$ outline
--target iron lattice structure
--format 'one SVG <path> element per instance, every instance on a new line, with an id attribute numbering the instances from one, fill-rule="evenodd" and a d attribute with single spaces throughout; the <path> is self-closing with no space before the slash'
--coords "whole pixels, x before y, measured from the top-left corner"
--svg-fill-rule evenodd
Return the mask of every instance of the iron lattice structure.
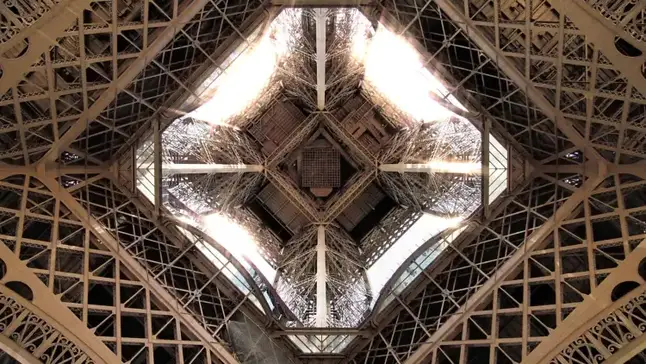
<path id="1" fill-rule="evenodd" d="M 646 185 L 643 117 L 646 101 L 646 80 L 643 73 L 646 5 L 640 2 L 608 0 L 521 2 L 459 0 L 358 2 L 368 19 L 407 37 L 453 96 L 478 115 L 474 123 L 486 142 L 491 135 L 503 141 L 509 155 L 509 187 L 497 201 L 488 201 L 489 143 L 459 138 L 465 144 L 437 143 L 439 130 L 417 128 L 411 119 L 361 81 L 362 67 L 347 58 L 353 16 L 339 9 L 294 11 L 302 26 L 278 72 L 254 103 L 224 126 L 214 127 L 186 116 L 215 92 L 210 86 L 267 28 L 279 5 L 255 1 L 14 1 L 0 8 L 0 361 L 63 363 L 173 362 L 280 363 L 319 361 L 362 363 L 544 363 L 643 362 L 645 345 Z M 389 279 L 372 309 L 366 271 L 427 210 L 449 215 L 475 210 L 465 225 L 439 234 L 422 244 Z M 301 188 L 292 167 L 298 160 L 299 147 L 316 141 L 346 153 L 342 187 L 327 200 L 316 200 Z M 206 213 L 217 212 L 252 232 L 262 254 L 279 273 L 271 283 L 252 262 L 237 258 L 199 224 Z M 382 163 L 413 163 L 442 155 L 484 164 L 483 177 L 379 172 Z M 389 202 L 393 205 L 365 232 L 360 222 Z M 313 327 L 323 294 L 328 327 Z M 319 20 L 325 23 L 326 48 L 321 58 Z M 320 90 L 326 91 L 326 111 L 318 114 Z M 212 172 L 189 170 L 188 165 L 211 165 Z M 283 124 L 269 133 L 268 125 L 279 118 Z M 322 261 L 327 280 L 317 278 Z"/>

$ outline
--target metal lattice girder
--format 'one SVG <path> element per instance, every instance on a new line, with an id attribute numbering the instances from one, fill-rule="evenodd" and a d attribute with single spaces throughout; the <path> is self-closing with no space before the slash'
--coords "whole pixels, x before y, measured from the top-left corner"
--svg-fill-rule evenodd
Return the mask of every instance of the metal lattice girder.
<path id="1" fill-rule="evenodd" d="M 614 10 L 618 3 L 610 1 L 596 1 L 591 4 L 585 1 L 571 3 L 560 0 L 552 0 L 547 2 L 565 16 L 567 21 L 584 33 L 589 42 L 593 44 L 616 68 L 628 82 L 628 84 L 635 87 L 642 95 L 646 95 L 646 81 L 644 77 L 643 64 L 646 59 L 641 53 L 646 51 L 646 47 L 640 41 L 644 33 L 634 28 L 634 23 L 631 22 L 643 8 L 643 5 L 637 5 L 637 9 L 631 11 L 621 8 Z M 633 41 L 636 35 L 638 42 Z M 591 92 L 595 92 L 593 84 Z M 622 48 L 624 41 L 626 48 Z M 590 97 L 589 103 L 593 102 Z"/>
<path id="2" fill-rule="evenodd" d="M 586 111 L 579 110 L 587 89 L 577 81 L 581 74 L 579 64 L 592 67 L 590 58 L 599 58 L 596 52 L 592 57 L 585 46 L 581 32 L 571 30 L 557 31 L 553 24 L 559 21 L 551 19 L 544 22 L 521 22 L 516 18 L 529 19 L 533 7 L 508 9 L 512 3 L 461 1 L 459 5 L 453 5 L 454 12 L 445 11 L 432 2 L 385 4 L 393 15 L 407 26 L 403 28 L 431 53 L 433 62 L 441 66 L 441 72 L 453 75 L 459 86 L 450 92 L 466 91 L 483 106 L 483 113 L 493 116 L 494 126 L 500 125 L 538 160 L 573 159 L 586 141 L 590 148 L 612 160 L 611 151 L 616 150 L 617 134 L 608 128 L 610 119 L 603 117 L 586 118 Z M 557 114 L 557 120 L 565 120 L 564 131 L 573 125 L 579 135 L 569 132 L 578 145 L 572 144 L 569 137 L 554 127 L 552 114 Z M 623 148 L 624 159 L 644 159 L 640 151 Z M 543 44 L 534 45 L 522 35 L 531 31 Z M 604 72 L 604 88 L 615 87 Z M 537 101 L 526 90 L 539 90 Z M 508 76 L 502 69 L 502 65 L 509 66 L 512 73 Z M 608 69 L 607 65 L 599 60 L 599 68 Z M 565 68 L 577 72 L 562 72 Z M 545 10 L 541 15 L 553 14 Z M 566 41 L 569 48 L 563 51 Z M 558 58 L 562 51 L 566 56 Z M 595 110 L 595 115 L 604 112 Z M 558 37 L 567 32 L 563 39 Z"/>
<path id="3" fill-rule="evenodd" d="M 594 59 L 590 71 L 592 78 L 602 78 L 608 74 L 622 81 L 612 80 L 611 83 L 622 85 L 615 90 L 609 90 L 608 82 L 591 81 L 586 100 L 585 117 L 587 122 L 604 125 L 604 133 L 608 134 L 610 143 L 606 142 L 607 148 L 614 152 L 613 161 L 618 164 L 627 155 L 643 155 L 643 130 L 634 129 L 641 126 L 639 122 L 631 122 L 637 114 L 642 114 L 643 97 L 646 93 L 646 81 L 644 77 L 643 66 L 645 58 L 642 54 L 646 49 L 640 41 L 644 34 L 634 26 L 644 5 L 637 5 L 630 11 L 626 7 L 630 3 L 620 3 L 604 1 L 598 1 L 593 4 L 583 2 L 572 4 L 556 0 L 548 2 L 561 14 L 562 22 L 575 27 L 584 35 L 586 43 L 593 47 L 599 59 Z M 624 103 L 619 110 L 609 106 L 613 103 Z M 609 71 L 606 67 L 613 67 Z"/>
<path id="4" fill-rule="evenodd" d="M 531 83 L 529 71 L 527 67 L 523 73 L 507 58 L 499 48 L 473 24 L 473 20 L 463 13 L 464 10 L 459 8 L 449 1 L 443 0 L 438 0 L 437 4 L 468 36 L 489 57 L 494 60 L 499 68 L 526 93 L 527 97 L 533 101 L 544 114 L 548 116 L 567 137 L 572 143 L 585 152 L 587 157 L 597 160 L 602 164 L 604 161 L 599 153 L 593 148 L 589 144 L 579 131 L 575 129 L 571 121 L 564 118 L 560 110 L 556 109 L 541 91 Z M 528 20 L 531 12 L 526 12 Z"/>
<path id="5" fill-rule="evenodd" d="M 424 273 L 418 280 L 411 283 L 406 291 L 400 295 L 400 300 L 393 299 L 396 293 L 387 291 L 399 279 L 402 271 L 410 269 L 403 264 L 393 275 L 385 285 L 376 304 L 370 319 L 376 323 L 377 328 L 374 333 L 365 340 L 359 341 L 349 348 L 348 352 L 351 358 L 357 355 L 362 359 L 353 359 L 353 362 L 361 362 L 383 355 L 384 345 L 389 345 L 389 341 L 383 338 L 392 336 L 392 340 L 396 340 L 399 330 L 403 333 L 411 329 L 409 325 L 398 327 L 401 315 L 408 319 L 403 325 L 415 322 L 416 331 L 423 332 L 415 318 L 401 313 L 405 309 L 400 301 L 408 301 L 417 296 L 426 296 L 426 290 L 430 280 L 434 277 L 435 272 L 441 275 L 443 270 L 452 271 L 451 254 L 443 254 L 436 258 L 437 263 L 429 267 L 429 271 Z M 488 243 L 492 245 L 504 243 L 488 236 L 485 228 L 489 226 L 496 231 L 500 231 L 502 236 L 513 236 L 518 233 L 512 229 L 507 229 L 506 224 L 516 223 L 515 219 L 531 218 L 530 214 L 523 216 L 518 214 L 518 208 L 514 208 L 514 204 L 521 206 L 531 200 L 532 181 L 531 177 L 522 185 L 504 195 L 494 207 L 490 217 L 482 221 L 473 221 L 455 244 L 458 249 L 465 247 L 469 250 L 469 244 L 476 246 Z M 406 220 L 411 214 L 406 215 L 402 213 L 393 215 L 394 222 L 386 220 L 394 235 L 390 240 L 396 239 L 404 233 L 417 219 Z M 420 254 L 429 248 L 429 244 L 434 245 L 436 239 L 431 239 L 421 246 L 416 252 Z M 447 310 L 437 308 L 437 316 L 431 315 L 431 320 L 441 318 Z M 412 347 L 412 340 L 404 339 L 399 343 L 403 348 Z M 376 240 L 388 232 L 384 229 L 383 234 L 377 234 Z M 390 304 L 381 308 L 390 297 Z M 448 293 L 452 283 L 446 283 Z M 472 242 L 474 236 L 478 237 Z M 503 247 L 502 252 L 507 252 Z M 420 303 L 424 303 L 424 298 Z"/>
<path id="6" fill-rule="evenodd" d="M 307 326 L 313 326 L 316 322 L 316 311 L 310 310 L 310 305 L 312 298 L 316 293 L 317 287 L 316 272 L 317 252 L 317 230 L 313 228 L 303 230 L 297 235 L 296 235 L 285 244 L 279 265 L 280 273 L 280 279 L 277 280 L 277 290 L 300 322 Z"/>
<path id="7" fill-rule="evenodd" d="M 3 27 L 11 28 L 16 26 L 15 22 L 22 23 L 37 18 L 32 24 L 23 24 L 24 28 L 18 30 L 18 34 L 12 36 L 7 40 L 3 38 L 0 47 L 0 95 L 4 95 L 11 87 L 15 87 L 29 70 L 30 66 L 41 60 L 42 54 L 49 50 L 56 41 L 56 38 L 65 34 L 67 30 L 90 5 L 92 0 L 64 0 L 53 4 L 34 0 L 35 9 L 27 13 L 15 14 L 15 18 L 10 20 L 11 25 L 3 23 Z M 21 5 L 18 11 L 25 10 Z"/>
<path id="8" fill-rule="evenodd" d="M 257 29 L 267 23 L 272 21 L 277 12 L 275 9 L 266 10 L 258 8 L 244 20 L 231 37 L 223 41 L 209 56 L 205 62 L 197 67 L 186 79 L 185 84 L 201 89 L 218 68 L 225 69 L 222 65 L 229 56 L 242 44 L 247 41 L 251 34 Z M 180 87 L 172 92 L 165 103 L 167 108 L 159 108 L 146 122 L 142 124 L 126 143 L 113 155 L 118 158 L 127 154 L 134 144 L 140 143 L 148 138 L 152 130 L 150 126 L 153 120 L 160 119 L 160 129 L 166 131 L 177 117 L 189 112 L 201 105 L 204 101 L 201 97 L 194 97 L 194 91 L 190 92 Z M 199 96 L 205 93 L 205 89 Z"/>
<path id="9" fill-rule="evenodd" d="M 214 341 L 202 342 L 178 317 L 175 309 L 168 308 L 149 288 L 149 282 L 138 279 L 119 258 L 91 233 L 87 223 L 76 218 L 59 199 L 57 194 L 49 191 L 35 178 L 28 180 L 21 176 L 11 176 L 0 183 L 0 190 L 4 196 L 1 211 L 3 215 L 15 214 L 0 224 L 0 232 L 3 242 L 18 254 L 29 257 L 29 267 L 92 331 L 125 362 L 148 357 L 147 362 L 154 362 L 158 354 L 174 357 L 176 362 L 210 362 L 218 357 L 210 348 Z M 173 227 L 163 226 L 138 209 L 136 197 L 122 194 L 119 189 L 91 176 L 92 182 L 78 183 L 77 177 L 61 176 L 61 191 L 69 191 L 112 234 L 118 235 L 121 253 L 130 254 L 148 270 L 147 279 L 154 279 L 181 301 L 179 309 L 185 308 L 218 340 L 225 340 L 240 359 L 262 357 L 271 358 L 279 363 L 293 361 L 284 350 L 261 329 L 266 324 L 256 305 L 265 303 L 252 298 L 261 297 L 250 280 L 243 284 L 252 290 L 245 294 L 230 279 L 230 273 L 237 269 L 236 262 L 225 253 L 218 258 L 223 267 L 205 261 L 198 248 L 205 245 L 216 246 L 201 234 L 188 233 L 184 238 L 172 233 Z M 238 329 L 254 331 L 251 345 L 247 336 Z M 26 191 L 20 195 L 12 191 Z"/>
<path id="10" fill-rule="evenodd" d="M 407 41 L 422 55 L 429 70 L 437 78 L 444 81 L 443 83 L 449 85 L 456 85 L 451 90 L 451 94 L 464 105 L 475 112 L 466 113 L 461 109 L 456 107 L 445 99 L 430 95 L 439 103 L 456 114 L 473 121 L 483 117 L 490 121 L 495 127 L 494 132 L 500 141 L 504 140 L 515 150 L 517 151 L 532 165 L 536 164 L 531 154 L 527 151 L 527 147 L 518 142 L 514 136 L 501 125 L 500 121 L 495 118 L 480 102 L 478 95 L 474 97 L 464 84 L 468 80 L 459 78 L 460 74 L 450 71 L 451 67 L 448 67 L 441 63 L 441 56 L 425 48 L 426 41 L 420 41 L 419 38 L 413 38 L 409 37 Z M 366 15 L 378 21 L 388 29 L 397 34 L 405 34 L 414 22 L 410 23 L 401 24 L 400 20 L 402 20 L 408 15 L 396 16 L 397 10 L 390 12 L 381 12 L 375 15 L 365 10 Z M 416 9 L 417 16 L 422 16 L 423 10 Z M 446 35 L 445 39 L 452 39 L 453 36 Z"/>
<path id="11" fill-rule="evenodd" d="M 442 160 L 472 162 L 476 162 L 482 159 L 481 140 L 481 135 L 468 120 L 456 118 L 442 123 L 432 124 L 423 124 L 404 129 L 397 133 L 389 143 L 380 153 L 379 159 L 382 164 L 405 163 L 417 164 L 435 160 Z M 380 169 L 385 170 L 381 165 Z"/>
<path id="12" fill-rule="evenodd" d="M 370 347 L 360 352 L 357 361 L 369 360 L 385 356 L 402 361 L 423 342 L 432 336 L 435 331 L 441 329 L 444 322 L 454 316 L 460 309 L 464 309 L 463 304 L 472 296 L 492 277 L 497 278 L 496 271 L 516 252 L 523 251 L 522 246 L 527 239 L 550 219 L 560 205 L 566 202 L 572 193 L 571 188 L 561 188 L 544 179 L 538 178 L 531 180 L 503 200 L 500 206 L 494 206 L 488 223 L 462 235 L 438 256 L 433 264 L 426 270 L 401 294 L 390 293 L 394 297 L 390 306 L 381 312 L 380 319 L 380 335 L 369 341 Z M 384 351 L 392 342 L 398 342 L 397 353 Z"/>
<path id="13" fill-rule="evenodd" d="M 60 362 L 67 360 L 74 362 L 119 363 L 120 361 L 97 336 L 82 323 L 61 301 L 26 265 L 6 244 L 0 244 L 0 260 L 2 267 L 0 294 L 0 329 L 0 335 L 11 339 L 19 350 L 33 357 L 31 362 L 40 362 L 41 357 Z M 40 334 L 42 341 L 31 341 Z"/>
<path id="14" fill-rule="evenodd" d="M 244 133 L 233 128 L 221 126 L 214 127 L 206 124 L 206 130 L 209 132 L 197 140 L 185 140 L 184 145 L 197 143 L 196 150 L 201 160 L 207 163 L 211 163 L 215 162 L 220 158 L 225 158 L 228 163 L 251 164 L 262 164 L 264 161 L 262 155 L 253 141 Z M 170 144 L 174 142 L 175 146 L 179 147 L 181 139 L 174 136 L 169 132 L 164 132 L 164 144 Z M 171 152 L 169 147 L 168 152 Z M 175 149 L 176 153 L 179 150 Z"/>
<path id="15" fill-rule="evenodd" d="M 178 19 L 198 3 L 172 1 L 133 1 L 126 7 L 115 1 L 95 3 L 83 14 L 80 29 L 70 28 L 54 42 L 52 51 L 44 53 L 44 60 L 30 67 L 28 76 L 15 88 L 16 92 L 1 98 L 2 123 L 9 128 L 0 128 L 0 137 L 7 144 L 0 155 L 2 159 L 11 164 L 36 162 L 55 144 L 61 151 L 60 159 L 67 163 L 84 159 L 95 165 L 114 157 L 117 150 L 136 135 L 135 131 L 145 124 L 150 125 L 150 116 L 166 115 L 173 102 L 179 88 L 190 93 L 201 78 L 194 75 L 207 63 L 212 64 L 222 61 L 218 52 L 228 50 L 235 31 L 233 24 L 245 24 L 250 17 L 260 14 L 261 2 L 253 0 L 227 4 L 206 2 L 202 12 L 196 12 L 194 17 L 179 23 Z M 87 132 L 80 134 L 68 148 L 58 142 L 59 138 L 80 119 L 98 112 L 97 117 L 87 122 Z M 153 52 L 154 41 L 170 31 L 176 33 L 165 47 Z M 128 82 L 117 81 L 141 62 L 147 65 Z M 104 109 L 97 108 L 109 95 L 113 99 Z M 183 58 L 170 57 L 182 52 Z M 114 87 L 118 82 L 123 88 Z"/>
<path id="16" fill-rule="evenodd" d="M 633 175 L 615 174 L 605 179 L 602 185 L 592 190 L 570 217 L 563 220 L 555 228 L 552 235 L 532 251 L 527 252 L 521 263 L 505 277 L 500 276 L 498 285 L 487 300 L 490 304 L 473 307 L 471 312 L 463 317 L 452 335 L 434 343 L 430 362 L 441 362 L 444 358 L 461 364 L 474 356 L 489 357 L 489 362 L 513 361 L 520 362 L 554 331 L 623 260 L 638 252 L 637 246 L 646 238 L 645 229 L 643 195 L 646 188 L 646 181 Z M 532 182 L 533 187 L 518 195 L 504 214 L 492 213 L 497 217 L 485 226 L 484 234 L 464 248 L 456 247 L 461 255 L 447 267 L 443 258 L 439 256 L 435 267 L 429 271 L 423 292 L 404 294 L 396 307 L 406 304 L 409 312 L 397 314 L 381 331 L 385 341 L 372 340 L 373 347 L 362 353 L 367 358 L 377 358 L 385 344 L 398 343 L 396 358 L 404 359 L 406 350 L 417 347 L 421 339 L 430 338 L 440 325 L 451 320 L 455 311 L 476 294 L 485 282 L 481 272 L 497 277 L 495 267 L 500 266 L 514 252 L 518 252 L 528 234 L 523 231 L 527 226 L 533 232 L 568 197 L 570 192 L 550 202 L 543 200 L 556 188 L 572 192 L 573 182 L 584 178 L 568 173 Z M 524 220 L 525 209 L 517 210 L 529 190 L 534 211 L 527 215 L 544 216 L 533 220 Z M 411 330 L 418 332 L 410 339 L 405 333 Z"/>
<path id="17" fill-rule="evenodd" d="M 517 269 L 532 251 L 541 247 L 551 235 L 559 224 L 570 216 L 573 212 L 605 178 L 605 174 L 589 179 L 570 196 L 554 213 L 554 215 L 547 220 L 527 237 L 515 253 L 505 259 L 504 263 L 491 274 L 483 274 L 488 279 L 466 301 L 460 305 L 460 309 L 445 321 L 427 340 L 419 349 L 407 359 L 407 363 L 417 363 L 424 362 L 438 344 L 445 340 L 462 324 L 469 313 L 481 307 L 484 301 L 490 297 L 491 292 L 495 291 L 500 282 Z M 469 263 L 478 266 L 475 262 Z"/>
<path id="18" fill-rule="evenodd" d="M 138 281 L 102 243 L 62 204 L 55 194 L 42 187 L 41 182 L 29 175 L 13 175 L 0 182 L 2 194 L 2 213 L 5 218 L 0 225 L 3 243 L 13 250 L 17 256 L 27 257 L 27 266 L 68 309 L 72 311 L 90 330 L 124 362 L 148 356 L 148 362 L 153 362 L 152 356 L 156 350 L 176 356 L 178 362 L 204 360 L 211 357 L 210 349 L 195 341 L 192 335 L 146 288 L 144 282 Z M 87 186 L 90 182 L 85 182 L 66 187 L 69 192 L 78 190 L 78 186 Z M 148 239 L 154 239 L 154 233 L 146 235 Z M 122 330 L 128 330 L 126 335 L 122 335 Z"/>
<path id="19" fill-rule="evenodd" d="M 575 359 L 593 357 L 597 354 L 604 358 L 604 362 L 624 362 L 643 350 L 646 344 L 644 337 L 644 300 L 646 293 L 644 289 L 645 281 L 643 266 L 646 262 L 646 240 L 643 240 L 591 293 L 549 334 L 522 362 L 529 364 L 552 362 L 571 362 Z"/>
<path id="20" fill-rule="evenodd" d="M 365 260 L 368 266 L 372 265 L 382 255 L 400 238 L 421 215 L 421 212 L 416 212 L 411 209 L 404 208 L 400 206 L 394 209 L 380 221 L 378 226 L 372 229 L 361 241 L 361 245 Z"/>
<path id="21" fill-rule="evenodd" d="M 113 60 L 114 73 L 119 76 L 114 80 L 109 89 L 103 92 L 92 104 L 88 106 L 77 120 L 65 130 L 61 131 L 65 133 L 53 143 L 41 161 L 53 161 L 57 159 L 61 150 L 71 144 L 88 126 L 92 122 L 111 104 L 121 90 L 127 89 L 135 78 L 139 75 L 154 58 L 160 52 L 166 47 L 181 30 L 208 2 L 207 0 L 200 0 L 179 4 L 177 13 L 173 15 L 167 27 L 152 35 L 150 44 L 144 44 L 144 48 L 136 59 L 126 65 L 121 65 L 121 71 L 117 74 L 118 64 Z M 117 54 L 115 49 L 113 54 Z"/>
<path id="22" fill-rule="evenodd" d="M 89 230 L 99 238 L 118 258 L 140 281 L 145 283 L 150 291 L 171 310 L 182 323 L 190 328 L 191 332 L 225 363 L 233 363 L 237 362 L 230 352 L 225 349 L 193 316 L 186 308 L 186 305 L 181 303 L 174 297 L 155 279 L 151 279 L 151 273 L 159 272 L 150 272 L 143 266 L 126 250 L 122 249 L 119 240 L 112 235 L 108 229 L 88 213 L 86 209 L 50 175 L 37 175 L 40 181 L 44 183 L 50 191 L 57 195 L 61 202 L 66 205 L 75 216 L 86 224 Z M 156 278 L 159 274 L 152 274 Z"/>
<path id="23" fill-rule="evenodd" d="M 202 292 L 210 291 L 219 293 L 216 297 L 219 301 L 205 300 L 200 305 L 224 305 L 223 301 L 231 301 L 231 312 L 226 315 L 214 332 L 223 331 L 224 324 L 230 324 L 228 340 L 236 351 L 236 355 L 244 362 L 248 358 L 271 355 L 278 363 L 293 360 L 280 344 L 269 338 L 263 327 L 274 321 L 274 316 L 285 317 L 293 317 L 292 313 L 285 310 L 284 304 L 271 285 L 252 262 L 246 261 L 254 272 L 252 276 L 219 242 L 206 232 L 190 226 L 185 226 L 174 218 L 167 216 L 165 210 L 161 210 L 161 215 L 156 215 L 152 212 L 153 208 L 138 196 L 117 183 L 116 188 L 126 196 L 139 215 L 143 214 L 152 221 L 161 233 L 177 246 L 177 250 L 171 251 L 165 254 L 176 258 L 161 270 L 172 271 L 175 267 L 180 270 L 193 269 L 193 275 L 202 275 L 206 281 L 197 291 Z M 232 208 L 221 211 L 227 216 L 255 236 L 254 240 L 262 243 L 259 247 L 272 260 L 278 256 L 277 242 L 256 218 L 243 209 Z M 252 181 L 240 179 L 235 181 L 244 187 L 233 185 L 221 187 L 227 195 L 236 195 L 227 200 L 244 199 L 245 193 L 243 189 L 256 184 Z M 185 246 L 185 238 L 172 225 L 179 226 L 184 236 L 188 237 L 190 244 Z M 198 317 L 204 314 L 205 308 L 194 308 Z M 244 326 L 240 327 L 240 319 L 235 317 L 240 311 L 243 316 Z M 245 335 L 254 336 L 253 343 L 249 343 Z M 240 174 L 237 176 L 261 176 L 257 174 Z M 191 302 L 193 295 L 189 295 L 188 306 Z M 196 222 L 201 223 L 201 217 L 197 216 Z M 213 209 L 214 205 L 207 205 L 207 209 Z M 246 334 L 238 333 L 239 328 L 243 330 Z M 214 272 L 213 265 L 221 271 Z M 174 291 L 177 287 L 173 286 L 169 290 Z M 194 212 L 185 207 L 184 211 Z M 221 254 L 216 257 L 214 250 Z M 258 307 L 265 313 L 257 312 Z M 175 197 L 170 192 L 169 199 Z M 117 176 L 110 176 L 115 181 Z M 271 308 L 266 300 L 271 301 Z M 269 355 L 265 350 L 272 350 Z M 178 291 L 184 292 L 181 286 Z M 156 261 L 152 265 L 160 264 Z"/>

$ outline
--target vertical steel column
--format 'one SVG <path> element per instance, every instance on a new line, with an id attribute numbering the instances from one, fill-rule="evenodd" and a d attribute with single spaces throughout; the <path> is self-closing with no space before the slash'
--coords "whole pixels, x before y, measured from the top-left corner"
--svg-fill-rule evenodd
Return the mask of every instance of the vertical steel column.
<path id="1" fill-rule="evenodd" d="M 325 225 L 319 225 L 317 231 L 317 269 L 316 273 L 317 291 L 317 296 L 316 327 L 327 327 L 327 294 L 326 290 L 327 286 L 326 252 L 325 233 Z"/>

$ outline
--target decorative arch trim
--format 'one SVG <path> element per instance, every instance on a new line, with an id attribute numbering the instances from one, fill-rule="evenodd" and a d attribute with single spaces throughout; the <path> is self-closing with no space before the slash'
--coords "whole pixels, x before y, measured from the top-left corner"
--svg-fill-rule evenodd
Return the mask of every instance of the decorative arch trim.
<path id="1" fill-rule="evenodd" d="M 0 335 L 0 351 L 7 353 L 15 360 L 22 364 L 40 364 L 41 362 L 35 357 L 30 353 L 22 348 L 13 341 L 8 337 L 4 335 Z"/>
<path id="2" fill-rule="evenodd" d="M 11 349 L 12 356 L 17 355 L 21 362 L 54 364 L 61 363 L 79 363 L 94 364 L 95 362 L 91 359 L 73 342 L 67 337 L 56 329 L 44 319 L 33 312 L 24 304 L 6 294 L 4 287 L 0 292 L 0 336 L 5 345 Z"/>

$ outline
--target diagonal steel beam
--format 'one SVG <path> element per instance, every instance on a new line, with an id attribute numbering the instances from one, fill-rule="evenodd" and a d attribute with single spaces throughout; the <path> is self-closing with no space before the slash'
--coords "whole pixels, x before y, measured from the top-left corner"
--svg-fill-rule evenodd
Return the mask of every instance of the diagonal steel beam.
<path id="1" fill-rule="evenodd" d="M 600 11 L 596 10 L 585 1 L 549 0 L 548 2 L 560 13 L 564 14 L 574 25 L 586 35 L 586 40 L 595 45 L 612 63 L 621 73 L 624 77 L 632 83 L 642 94 L 646 95 L 646 80 L 642 73 L 643 64 L 646 60 L 646 46 L 641 42 L 634 42 L 632 37 L 621 27 L 614 24 L 606 18 L 600 13 L 605 7 L 604 3 L 596 4 Z M 620 37 L 624 41 L 639 50 L 643 54 L 633 57 L 621 53 L 615 44 L 616 37 Z M 612 10 L 604 9 L 611 12 Z"/>
<path id="2" fill-rule="evenodd" d="M 144 70 L 146 66 L 152 62 L 154 57 L 166 47 L 189 21 L 202 10 L 209 0 L 196 0 L 189 3 L 185 2 L 180 6 L 177 16 L 172 19 L 168 27 L 153 35 L 154 41 L 150 43 L 148 47 L 119 74 L 118 78 L 114 80 L 110 88 L 106 90 L 97 98 L 93 104 L 82 113 L 80 118 L 71 125 L 64 135 L 52 144 L 50 150 L 40 159 L 38 163 L 56 160 L 62 150 L 70 145 L 87 128 L 89 123 L 93 122 L 101 113 L 116 97 L 119 92 L 124 89 Z"/>
<path id="3" fill-rule="evenodd" d="M 39 61 L 42 54 L 47 51 L 55 44 L 57 38 L 65 35 L 66 31 L 91 4 L 93 0 L 67 0 L 56 5 L 33 24 L 16 35 L 0 46 L 0 69 L 2 73 L 0 80 L 0 95 L 4 95 L 10 88 L 18 84 L 24 75 L 29 72 L 31 66 Z M 26 43 L 26 50 L 23 54 L 15 58 L 9 58 L 5 55 L 9 50 L 19 47 Z"/>
<path id="4" fill-rule="evenodd" d="M 543 113 L 552 120 L 561 131 L 572 143 L 585 152 L 587 157 L 605 166 L 609 163 L 599 154 L 574 126 L 569 120 L 565 119 L 561 111 L 555 108 L 540 90 L 535 87 L 530 80 L 525 77 L 495 45 L 491 43 L 488 39 L 474 23 L 472 19 L 469 18 L 449 0 L 435 0 L 438 6 L 464 33 L 475 44 L 490 58 L 495 61 L 497 65 L 502 71 L 506 75 L 512 80 Z"/>
<path id="5" fill-rule="evenodd" d="M 457 313 L 448 318 L 419 348 L 419 349 L 406 360 L 405 364 L 424 363 L 427 358 L 440 343 L 452 334 L 459 328 L 465 318 L 484 303 L 487 298 L 509 274 L 520 267 L 523 261 L 530 253 L 544 244 L 551 233 L 563 220 L 567 219 L 580 204 L 587 198 L 591 191 L 603 181 L 607 174 L 607 170 L 602 170 L 597 176 L 589 179 L 563 203 L 547 221 L 532 233 L 518 250 L 493 274 L 460 308 Z"/>
<path id="6" fill-rule="evenodd" d="M 324 125 L 328 127 L 332 133 L 342 141 L 348 149 L 350 153 L 357 161 L 367 166 L 372 166 L 376 163 L 373 154 L 366 148 L 353 136 L 344 129 L 332 114 L 326 113 L 322 115 Z M 349 116 L 345 118 L 351 117 Z"/>
<path id="7" fill-rule="evenodd" d="M 261 7 L 255 13 L 248 17 L 239 28 L 237 32 L 226 40 L 209 55 L 210 61 L 203 64 L 194 71 L 188 78 L 187 85 L 195 87 L 199 86 L 210 75 L 217 69 L 226 69 L 223 65 L 224 61 L 242 44 L 246 42 L 254 42 L 250 38 L 258 28 L 266 26 L 272 22 L 276 15 L 280 12 L 280 8 L 271 8 L 267 9 Z M 152 131 L 151 122 L 154 126 L 154 120 L 160 120 L 160 129 L 163 130 L 179 115 L 174 111 L 187 112 L 196 107 L 197 105 L 193 103 L 186 105 L 186 100 L 193 95 L 182 88 L 179 88 L 168 97 L 168 102 L 165 108 L 158 109 L 132 136 L 115 154 L 112 160 L 114 162 L 123 156 L 136 145 L 138 141 L 146 139 Z M 163 115 L 168 111 L 173 115 L 167 116 Z"/>
<path id="8" fill-rule="evenodd" d="M 174 297 L 158 282 L 149 275 L 147 270 L 131 255 L 125 250 L 121 248 L 120 243 L 95 219 L 85 209 L 72 195 L 59 185 L 52 174 L 48 173 L 43 169 L 37 169 L 36 177 L 81 221 L 86 225 L 87 229 L 91 231 L 114 255 L 120 259 L 121 263 L 129 269 L 146 287 L 157 296 L 182 323 L 189 330 L 224 363 L 237 363 L 236 359 L 191 315 L 178 300 Z"/>
<path id="9" fill-rule="evenodd" d="M 492 128 L 499 140 L 504 140 L 508 143 L 516 150 L 532 165 L 536 165 L 537 163 L 526 149 L 501 125 L 492 116 L 469 92 L 465 92 L 462 87 L 456 87 L 452 93 L 459 101 L 473 109 L 473 112 L 467 113 L 448 102 L 443 98 L 436 97 L 432 94 L 429 95 L 449 110 L 472 121 L 481 116 L 491 122 Z M 419 53 L 423 58 L 425 63 L 430 71 L 448 85 L 460 85 L 460 80 L 456 79 L 440 62 L 435 61 L 435 55 L 431 53 L 420 43 L 414 37 L 408 37 L 407 40 Z M 394 15 L 386 11 L 382 12 L 377 16 L 368 8 L 363 8 L 361 12 L 374 22 L 378 21 L 388 29 L 395 33 L 402 34 L 407 32 L 407 28 L 402 25 Z M 481 129 L 481 125 L 475 124 L 477 128 Z"/>

